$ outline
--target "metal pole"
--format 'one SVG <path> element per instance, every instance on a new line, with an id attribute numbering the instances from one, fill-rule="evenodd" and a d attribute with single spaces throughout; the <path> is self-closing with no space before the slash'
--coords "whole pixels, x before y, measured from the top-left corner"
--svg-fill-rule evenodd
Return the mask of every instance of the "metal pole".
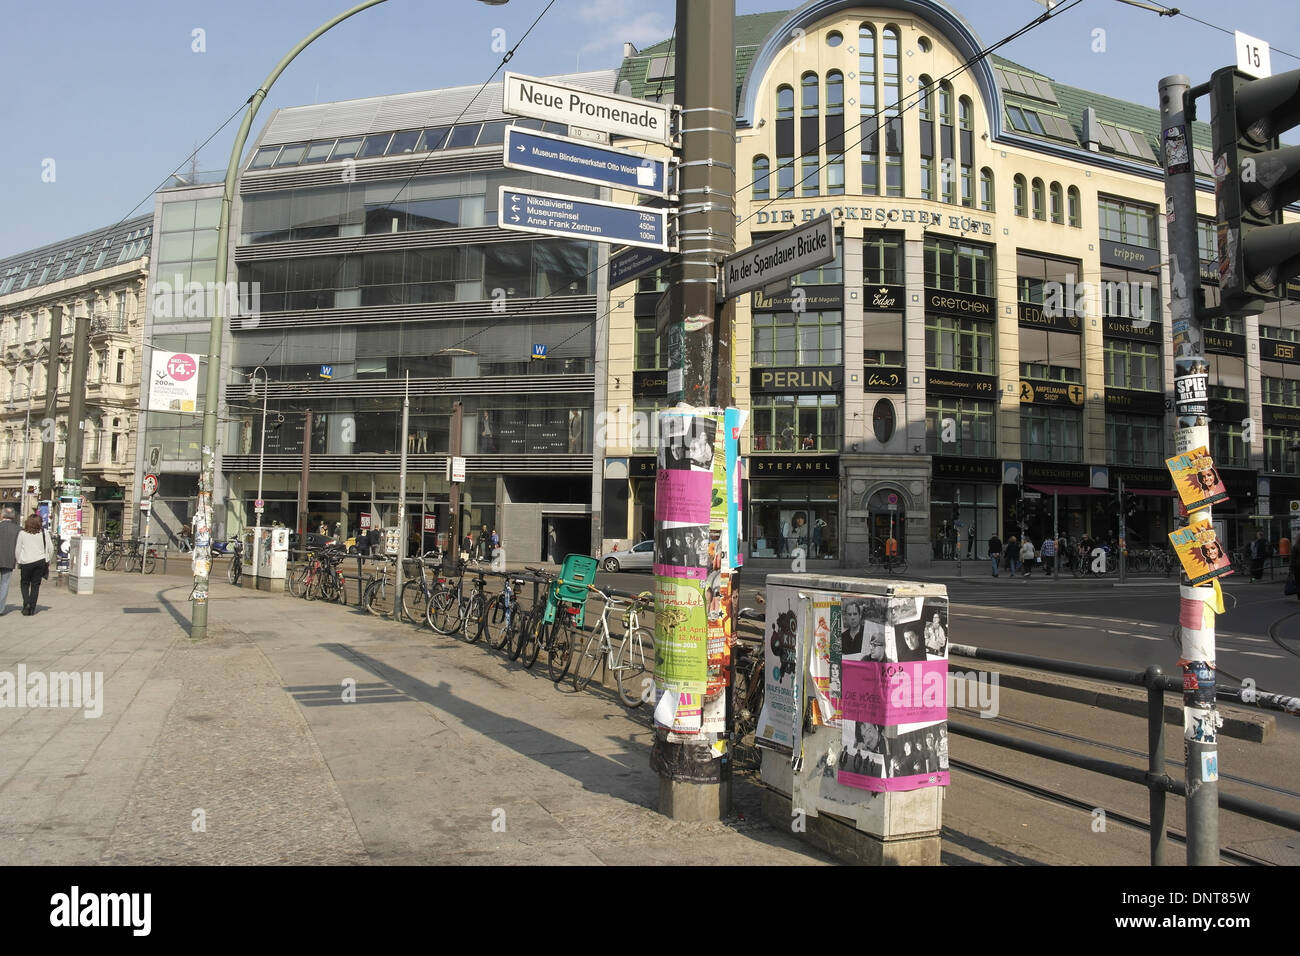
<path id="1" fill-rule="evenodd" d="M 679 251 L 671 260 L 667 322 L 659 331 L 669 354 L 669 402 L 695 407 L 729 405 L 731 394 L 730 357 L 732 304 L 718 302 L 719 261 L 735 250 L 735 121 L 734 0 L 676 0 L 677 49 L 674 99 L 681 105 L 680 194 L 683 211 L 677 218 Z M 666 729 L 657 726 L 650 764 L 660 778 L 659 811 L 678 820 L 718 820 L 729 811 L 731 800 L 730 760 L 710 758 L 714 734 L 700 734 L 701 740 L 686 743 L 669 743 Z M 662 615 L 656 621 L 656 644 L 688 639 L 687 624 L 669 625 Z M 661 544 L 656 544 L 655 564 L 671 564 Z M 663 587 L 678 587 L 671 578 L 657 578 Z M 657 480 L 657 495 L 667 494 Z"/>
<path id="2" fill-rule="evenodd" d="M 1165 173 L 1170 272 L 1172 345 L 1175 358 L 1175 387 L 1177 426 L 1175 433 L 1175 455 L 1209 444 L 1208 365 L 1203 352 L 1203 336 L 1195 298 L 1199 289 L 1199 252 L 1194 175 L 1190 162 L 1175 169 L 1168 165 L 1171 151 L 1165 149 Z M 1181 658 L 1185 687 L 1197 686 L 1200 692 L 1184 691 L 1187 861 L 1190 866 L 1218 866 L 1218 768 L 1217 729 L 1222 721 L 1214 703 L 1215 615 L 1211 604 L 1200 600 L 1206 589 L 1191 587 L 1185 574 L 1181 590 L 1184 609 L 1200 618 L 1201 628 L 1181 627 Z M 1189 79 L 1184 75 L 1165 76 L 1158 84 L 1162 132 L 1178 128 L 1190 143 L 1190 122 L 1195 118 L 1194 99 L 1189 96 Z M 1191 515 L 1189 521 L 1210 520 L 1209 508 Z"/>
<path id="3" fill-rule="evenodd" d="M 25 416 L 23 466 L 19 500 L 19 523 L 20 527 L 26 515 L 26 501 L 27 497 L 26 480 L 28 474 L 30 435 L 30 421 L 31 401 L 30 374 L 28 383 L 23 383 L 28 398 L 26 415 Z"/>
<path id="4" fill-rule="evenodd" d="M 257 372 L 261 370 L 263 377 L 263 409 L 260 438 L 258 483 L 255 504 L 255 526 L 261 528 L 264 510 L 263 499 L 263 478 L 265 441 L 267 421 L 267 403 L 269 388 L 266 369 L 260 366 L 252 372 L 252 378 L 255 385 Z"/>
<path id="5" fill-rule="evenodd" d="M 41 474 L 39 494 L 54 499 L 54 467 L 57 413 L 57 396 L 60 360 L 62 313 L 62 306 L 50 306 L 50 331 L 46 361 L 47 375 L 45 409 L 45 417 L 41 424 L 43 428 L 55 429 L 54 438 L 48 441 L 42 440 Z M 57 508 L 50 517 L 51 527 L 57 518 Z"/>
<path id="6" fill-rule="evenodd" d="M 1163 776 L 1165 772 L 1164 717 L 1164 692 L 1159 683 L 1164 674 L 1158 665 L 1150 665 L 1144 675 L 1148 691 L 1148 772 L 1152 779 Z M 1164 866 L 1165 849 L 1167 844 L 1165 820 L 1167 799 L 1165 790 L 1161 787 L 1149 785 L 1150 859 L 1152 866 Z"/>
<path id="7" fill-rule="evenodd" d="M 958 526 L 956 529 L 957 534 L 956 541 L 956 556 L 958 576 L 962 577 L 962 537 L 960 529 L 960 511 L 961 497 L 960 490 L 958 487 L 955 491 L 957 517 L 956 522 Z"/>
<path id="8" fill-rule="evenodd" d="M 461 482 L 451 481 L 449 493 L 448 526 L 448 552 L 451 556 L 452 566 L 458 565 L 460 552 L 460 502 Z M 448 479 L 453 478 L 454 459 L 461 456 L 462 450 L 463 415 L 463 402 L 458 400 L 453 403 L 451 421 L 451 433 L 449 437 L 449 464 Z"/>
<path id="9" fill-rule="evenodd" d="M 1053 543 L 1054 547 L 1053 572 L 1059 582 L 1060 576 L 1060 565 L 1061 553 L 1059 526 L 1059 491 L 1053 491 Z"/>
<path id="10" fill-rule="evenodd" d="M 312 424 L 312 411 L 309 407 L 305 412 L 302 451 L 302 465 L 300 479 L 300 487 L 298 509 L 298 529 L 301 544 L 305 549 L 308 535 L 309 497 L 310 463 Z"/>
<path id="11" fill-rule="evenodd" d="M 405 374 L 405 388 L 402 413 L 398 510 L 398 547 L 391 619 L 400 621 L 402 617 L 402 610 L 401 592 L 403 584 L 403 563 L 407 554 L 405 529 L 406 507 L 406 492 L 409 434 L 409 368 Z"/>
<path id="12" fill-rule="evenodd" d="M 1119 583 L 1123 584 L 1127 582 L 1126 541 L 1126 507 L 1123 475 L 1118 477 L 1118 536 L 1117 536 Z"/>
<path id="13" fill-rule="evenodd" d="M 275 67 L 249 99 L 249 105 L 233 143 L 224 182 L 216 251 L 215 276 L 218 283 L 224 284 L 227 277 L 230 219 L 240 162 L 253 120 L 272 85 L 299 53 L 325 32 L 346 19 L 385 0 L 366 0 L 322 25 L 297 44 Z M 201 467 L 195 523 L 210 529 L 215 473 L 217 418 L 225 311 L 224 296 L 217 295 L 215 301 L 210 325 L 207 358 L 208 363 L 201 447 Z M 209 544 L 195 548 L 194 562 L 196 569 L 192 598 L 191 639 L 206 638 L 211 551 Z"/>

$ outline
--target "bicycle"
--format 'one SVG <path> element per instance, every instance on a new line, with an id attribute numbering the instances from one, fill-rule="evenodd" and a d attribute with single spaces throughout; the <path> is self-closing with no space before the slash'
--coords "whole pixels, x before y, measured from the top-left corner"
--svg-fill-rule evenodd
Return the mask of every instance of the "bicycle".
<path id="1" fill-rule="evenodd" d="M 653 647 L 653 633 L 640 624 L 639 614 L 653 609 L 653 598 L 649 591 L 634 595 L 611 590 L 603 591 L 590 584 L 588 589 L 601 597 L 604 602 L 599 620 L 573 666 L 573 679 L 575 690 L 582 691 L 588 686 L 603 660 L 607 671 L 614 672 L 620 701 L 629 708 L 636 709 L 647 698 L 643 676 L 647 668 L 647 647 Z M 624 630 L 617 645 L 610 631 L 608 619 L 611 611 L 621 613 Z"/>
<path id="2" fill-rule="evenodd" d="M 900 555 L 888 556 L 873 554 L 866 560 L 866 570 L 870 572 L 883 571 L 888 574 L 904 574 L 908 568 L 908 561 Z"/>
<path id="3" fill-rule="evenodd" d="M 532 602 L 530 607 L 521 614 L 514 636 L 514 641 L 511 647 L 511 660 L 518 660 L 524 656 L 526 668 L 530 668 L 537 658 L 537 630 L 544 625 L 545 602 L 540 595 L 540 587 L 544 582 L 548 587 L 555 576 L 541 568 L 526 566 L 526 570 L 533 574 L 532 585 Z M 531 646 L 531 663 L 526 651 Z"/>
<path id="4" fill-rule="evenodd" d="M 124 553 L 124 545 L 122 539 L 105 539 L 102 545 L 103 549 L 98 557 L 98 565 L 105 570 L 115 570 Z"/>
<path id="5" fill-rule="evenodd" d="M 383 556 L 380 560 L 381 564 L 377 572 L 368 577 L 363 587 L 361 604 L 369 613 L 377 615 L 383 613 L 383 607 L 387 603 L 388 581 L 389 575 L 395 568 L 396 559 L 390 556 Z"/>
<path id="6" fill-rule="evenodd" d="M 401 606 L 404 619 L 417 624 L 427 623 L 427 609 L 435 593 L 439 590 L 442 580 L 436 577 L 436 572 L 441 569 L 443 555 L 433 550 L 421 556 L 411 558 L 407 561 L 419 569 L 418 577 L 414 575 L 404 582 L 401 594 Z M 435 583 L 430 583 L 428 571 L 431 566 L 435 572 Z"/>
<path id="7" fill-rule="evenodd" d="M 462 565 L 454 587 L 440 579 L 440 585 L 446 585 L 434 589 L 425 612 L 426 621 L 433 630 L 444 635 L 450 635 L 460 632 L 465 642 L 474 643 L 482 636 L 484 613 L 487 601 L 485 591 L 486 580 L 478 573 L 472 579 L 472 593 L 467 597 L 463 590 L 463 579 L 467 569 Z"/>
<path id="8" fill-rule="evenodd" d="M 143 573 L 153 573 L 156 567 L 156 549 L 149 547 L 145 547 L 143 542 L 136 540 L 131 543 L 131 549 L 125 553 L 124 570 L 129 573 L 140 570 L 143 565 Z"/>
<path id="9" fill-rule="evenodd" d="M 757 769 L 761 762 L 761 752 L 756 743 L 756 731 L 763 704 L 765 683 L 763 645 L 744 642 L 738 640 L 733 647 L 732 672 L 732 699 L 733 729 L 731 743 L 732 758 L 735 765 Z"/>
<path id="10" fill-rule="evenodd" d="M 231 563 L 228 569 L 227 577 L 230 584 L 237 586 L 241 585 L 243 571 L 242 552 L 242 543 L 236 543 L 233 547 Z"/>
<path id="11" fill-rule="evenodd" d="M 489 600 L 484 612 L 484 627 L 486 631 L 486 646 L 492 650 L 508 650 L 512 645 L 516 630 L 524 614 L 515 596 L 515 589 L 523 587 L 524 579 L 505 574 L 503 590 Z"/>

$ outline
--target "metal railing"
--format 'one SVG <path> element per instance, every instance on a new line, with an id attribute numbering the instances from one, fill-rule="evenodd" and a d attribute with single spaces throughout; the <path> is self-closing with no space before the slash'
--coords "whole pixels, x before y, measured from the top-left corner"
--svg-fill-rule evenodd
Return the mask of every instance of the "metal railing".
<path id="1" fill-rule="evenodd" d="M 1165 692 L 1182 693 L 1182 678 L 1165 675 L 1159 666 L 1153 665 L 1141 671 L 1058 660 L 1014 652 L 993 650 L 970 645 L 951 643 L 948 655 L 1025 667 L 1060 674 L 1094 679 L 1147 689 L 1148 762 L 1145 770 L 1112 761 L 1080 754 L 1058 747 L 1019 739 L 974 725 L 948 720 L 949 732 L 1147 787 L 1149 791 L 1151 866 L 1164 866 L 1167 837 L 1165 824 L 1167 795 L 1171 793 L 1186 798 L 1186 782 L 1172 779 L 1164 771 L 1166 757 L 1164 740 Z M 1300 815 L 1251 800 L 1220 792 L 1218 796 L 1220 808 L 1295 831 L 1300 833 Z M 1241 688 L 1216 687 L 1216 698 L 1229 698 L 1243 706 L 1292 714 L 1300 713 L 1300 698 L 1256 691 L 1244 698 Z"/>

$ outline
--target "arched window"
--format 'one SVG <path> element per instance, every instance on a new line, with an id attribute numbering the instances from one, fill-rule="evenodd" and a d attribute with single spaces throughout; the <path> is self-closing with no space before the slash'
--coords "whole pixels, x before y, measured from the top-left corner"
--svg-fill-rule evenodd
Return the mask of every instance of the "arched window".
<path id="1" fill-rule="evenodd" d="M 1015 174 L 1013 181 L 1013 203 L 1015 216 L 1027 217 L 1028 213 L 1027 206 L 1027 186 L 1025 177 L 1021 174 Z"/>
<path id="2" fill-rule="evenodd" d="M 985 166 L 980 172 L 980 210 L 994 212 L 994 179 L 992 170 Z"/>
<path id="3" fill-rule="evenodd" d="M 820 188 L 819 135 L 820 125 L 817 120 L 819 109 L 819 77 L 815 72 L 804 73 L 801 82 L 801 128 L 800 132 L 801 162 L 801 194 L 807 196 L 819 196 Z"/>
<path id="4" fill-rule="evenodd" d="M 1067 190 L 1068 206 L 1068 213 L 1069 225 L 1075 227 L 1081 227 L 1081 211 L 1080 194 L 1077 187 L 1071 186 Z"/>
<path id="5" fill-rule="evenodd" d="M 817 116 L 819 108 L 819 79 L 817 74 L 810 72 L 804 74 L 801 81 L 802 96 L 801 101 L 801 116 Z"/>
<path id="6" fill-rule="evenodd" d="M 1064 208 L 1062 188 L 1059 182 L 1052 182 L 1049 189 L 1050 211 L 1051 222 L 1060 224 L 1064 222 Z"/>
<path id="7" fill-rule="evenodd" d="M 965 96 L 959 97 L 959 121 L 960 129 L 969 131 L 973 129 L 973 110 L 971 100 Z"/>
<path id="8" fill-rule="evenodd" d="M 1031 187 L 1032 214 L 1035 219 L 1042 220 L 1046 220 L 1045 195 L 1045 187 L 1043 181 L 1038 178 L 1034 178 Z"/>
<path id="9" fill-rule="evenodd" d="M 897 27 L 889 26 L 882 31 L 882 113 L 884 118 L 885 140 L 885 184 L 884 194 L 888 196 L 903 196 L 903 137 L 900 101 L 901 95 L 900 70 L 900 32 Z"/>
<path id="10" fill-rule="evenodd" d="M 879 120 L 876 115 L 878 103 L 876 89 L 878 68 L 875 31 L 871 25 L 863 24 L 860 29 L 859 50 L 859 101 L 861 117 L 861 184 L 863 194 L 878 194 L 880 190 L 879 157 Z"/>
<path id="11" fill-rule="evenodd" d="M 888 442 L 893 436 L 896 424 L 896 413 L 892 402 L 888 399 L 880 399 L 876 404 L 873 410 L 873 431 L 877 441 L 883 444 Z"/>
<path id="12" fill-rule="evenodd" d="M 777 111 L 776 116 L 778 120 L 785 119 L 792 119 L 794 114 L 794 99 L 793 88 L 788 85 L 783 85 L 777 89 Z"/>
<path id="13" fill-rule="evenodd" d="M 753 161 L 752 188 L 752 195 L 754 199 L 765 199 L 770 198 L 770 166 L 768 158 L 760 155 L 755 157 Z"/>
<path id="14" fill-rule="evenodd" d="M 941 200 L 947 203 L 955 204 L 957 200 L 958 164 L 957 149 L 953 116 L 953 91 L 951 85 L 945 81 L 939 83 L 938 100 L 939 124 L 939 148 Z"/>
<path id="15" fill-rule="evenodd" d="M 927 75 L 920 75 L 918 83 L 919 96 L 918 107 L 919 120 L 933 122 L 932 86 L 934 81 Z"/>
<path id="16" fill-rule="evenodd" d="M 826 81 L 825 131 L 824 139 L 826 152 L 827 195 L 842 195 L 845 191 L 844 156 L 844 80 L 842 72 L 835 70 L 827 72 Z"/>

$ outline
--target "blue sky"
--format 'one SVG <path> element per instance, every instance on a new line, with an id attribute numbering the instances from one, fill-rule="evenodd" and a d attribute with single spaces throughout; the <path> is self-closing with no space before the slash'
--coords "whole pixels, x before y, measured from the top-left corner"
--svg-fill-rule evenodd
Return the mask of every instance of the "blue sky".
<path id="1" fill-rule="evenodd" d="M 348 0 L 93 0 L 64 0 L 43 4 L 8 2 L 0 45 L 6 88 L 0 108 L 0 258 L 151 211 L 153 190 L 241 106 L 282 55 L 316 26 L 348 7 Z M 548 0 L 513 0 L 506 6 L 488 6 L 472 0 L 389 0 L 334 28 L 298 57 L 276 84 L 253 127 L 255 134 L 274 108 L 486 81 L 501 59 L 494 37 L 513 47 Z M 1231 37 L 1183 17 L 1167 18 L 1111 0 L 1088 0 L 998 52 L 1071 85 L 1154 106 L 1157 80 L 1170 73 L 1187 73 L 1195 84 L 1235 59 Z M 538 75 L 617 66 L 625 40 L 642 47 L 671 34 L 674 0 L 557 0 L 508 65 L 514 71 Z M 1300 67 L 1300 61 L 1280 51 L 1300 54 L 1300 27 L 1291 4 L 1255 0 L 1178 2 L 1183 12 L 1228 29 L 1239 29 L 1272 43 L 1274 73 Z M 987 46 L 1044 12 L 1034 0 L 950 0 Z M 200 169 L 224 169 L 239 117 L 199 154 Z M 736 0 L 738 14 L 794 8 L 798 4 L 773 0 Z M 1095 51 L 1097 30 L 1104 31 L 1105 51 Z M 203 52 L 196 52 L 195 30 L 201 30 Z"/>

